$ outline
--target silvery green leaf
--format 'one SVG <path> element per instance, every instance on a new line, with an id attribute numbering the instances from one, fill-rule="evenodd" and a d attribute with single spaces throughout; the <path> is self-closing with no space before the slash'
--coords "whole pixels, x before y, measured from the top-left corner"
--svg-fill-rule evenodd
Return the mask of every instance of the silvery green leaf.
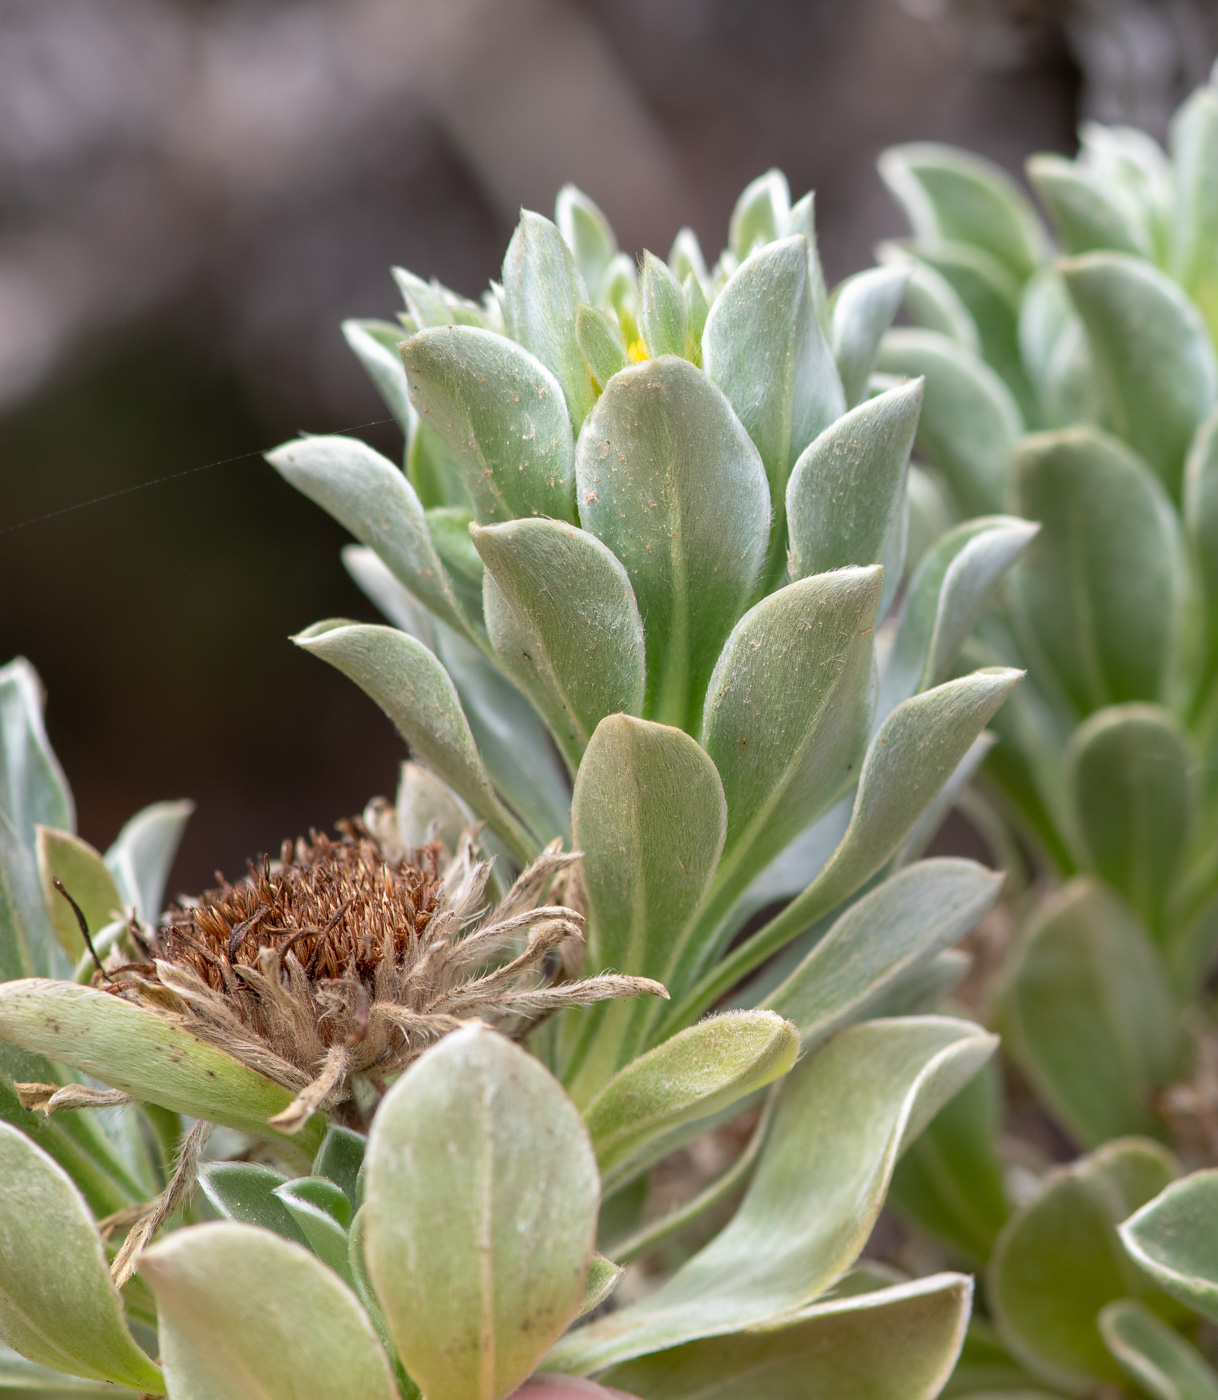
<path id="1" fill-rule="evenodd" d="M 450 788 L 426 769 L 408 760 L 403 763 L 395 804 L 398 828 L 403 845 L 409 850 L 417 849 L 433 839 L 438 839 L 451 855 L 456 853 L 461 834 L 470 823 L 469 817 Z"/>
<path id="2" fill-rule="evenodd" d="M 929 550 L 951 527 L 957 520 L 956 513 L 936 475 L 911 462 L 906 474 L 906 494 L 908 509 L 905 572 L 911 577 Z"/>
<path id="3" fill-rule="evenodd" d="M 870 1019 L 938 1013 L 946 1001 L 969 973 L 974 961 L 970 954 L 958 949 L 945 949 L 927 961 L 919 964 L 889 990 L 878 997 L 866 1010 Z"/>
<path id="4" fill-rule="evenodd" d="M 198 1185 L 209 1205 L 223 1218 L 266 1229 L 286 1239 L 302 1244 L 307 1242 L 293 1214 L 277 1194 L 278 1189 L 287 1183 L 288 1177 L 264 1164 L 250 1162 L 222 1161 L 207 1164 L 199 1170 Z"/>
<path id="5" fill-rule="evenodd" d="M 343 564 L 353 580 L 369 600 L 396 626 L 434 650 L 435 638 L 433 619 L 421 602 L 397 579 L 374 551 L 359 545 L 344 545 L 340 551 Z"/>
<path id="6" fill-rule="evenodd" d="M 892 860 L 892 870 L 899 869 L 920 857 L 936 836 L 947 817 L 997 743 L 997 735 L 987 728 L 973 743 L 949 778 L 912 828 Z"/>
<path id="7" fill-rule="evenodd" d="M 142 1255 L 140 1270 L 156 1297 L 163 1363 L 171 1394 L 197 1400 L 294 1400 L 307 1394 L 311 1400 L 397 1400 L 398 1392 L 387 1357 L 367 1315 L 350 1289 L 304 1248 L 252 1226 L 220 1221 L 174 1232 Z M 257 1326 L 250 1326 L 250 1299 L 258 1299 Z"/>
<path id="8" fill-rule="evenodd" d="M 1161 1193 L 1148 1203 L 1134 1202 L 1141 1207 L 1119 1226 L 1120 1239 L 1133 1260 L 1159 1287 L 1211 1321 L 1218 1319 L 1218 1170 L 1204 1170 L 1170 1184 L 1164 1181 Z"/>
<path id="9" fill-rule="evenodd" d="M 434 628 L 436 653 L 455 686 L 481 758 L 496 790 L 528 824 L 543 842 L 569 833 L 570 783 L 562 760 L 539 714 L 518 688 L 478 650 L 440 623 Z"/>
<path id="10" fill-rule="evenodd" d="M 110 1278 L 105 1250 L 85 1201 L 64 1170 L 13 1126 L 0 1121 L 0 1338 L 24 1357 L 57 1371 L 163 1394 L 164 1386 L 159 1368 L 138 1348 L 126 1327 L 121 1297 Z"/>
<path id="11" fill-rule="evenodd" d="M 353 1288 L 355 1283 L 350 1269 L 348 1231 L 352 1216 L 351 1202 L 339 1186 L 320 1177 L 300 1177 L 280 1184 L 273 1190 L 301 1232 L 307 1245 L 317 1257 Z"/>
<path id="12" fill-rule="evenodd" d="M 425 512 L 426 523 L 435 548 L 448 572 L 452 587 L 461 599 L 466 614 L 478 618 L 480 610 L 483 569 L 481 561 L 471 542 L 469 527 L 473 519 L 472 512 L 462 507 L 446 506 L 431 508 Z"/>
<path id="13" fill-rule="evenodd" d="M 689 992 L 681 996 L 667 1016 L 666 1026 L 678 1026 L 708 1007 L 746 975 L 862 887 L 895 853 L 1022 675 L 1009 668 L 986 668 L 911 698 L 894 709 L 874 735 L 864 761 L 849 826 L 838 847 L 810 884 L 780 913 L 738 945 Z"/>
<path id="14" fill-rule="evenodd" d="M 598 723 L 609 713 L 641 714 L 645 688 L 643 627 L 626 571 L 613 553 L 593 535 L 567 524 L 550 520 L 522 520 L 473 530 L 473 541 L 486 564 L 485 607 L 489 636 L 503 666 L 546 719 L 573 774 Z"/>
<path id="15" fill-rule="evenodd" d="M 695 1342 L 649 1355 L 614 1368 L 600 1380 L 653 1400 L 687 1400 L 693 1396 L 727 1400 L 755 1400 L 759 1397 L 831 1397 L 835 1400 L 933 1400 L 950 1374 L 960 1349 L 972 1295 L 972 1281 L 959 1274 L 940 1274 L 893 1287 L 818 1303 L 775 1326 Z"/>
<path id="16" fill-rule="evenodd" d="M 348 345 L 360 361 L 386 405 L 391 410 L 406 441 L 412 437 L 417 416 L 410 402 L 405 372 L 397 347 L 407 336 L 407 331 L 400 325 L 382 321 L 349 319 L 343 322 L 341 328 Z"/>
<path id="17" fill-rule="evenodd" d="M 1003 1166 L 996 1147 L 1004 1109 L 1002 1077 L 992 1061 L 943 1108 L 903 1156 L 894 1173 L 890 1201 L 899 1212 L 946 1242 L 965 1259 L 979 1263 L 988 1259 L 995 1239 L 1010 1214 L 1003 1182 Z"/>
<path id="18" fill-rule="evenodd" d="M 1147 258 L 1154 257 L 1150 237 L 1137 203 L 1129 193 L 1081 163 L 1053 155 L 1039 155 L 1029 158 L 1026 168 L 1029 180 L 1048 210 L 1064 252 L 1072 256 L 1102 249 L 1124 252 Z"/>
<path id="19" fill-rule="evenodd" d="M 617 240 L 606 216 L 590 198 L 571 184 L 566 184 L 557 194 L 554 221 L 571 251 L 576 266 L 584 282 L 589 297 L 594 301 L 598 300 L 605 273 L 618 251 Z"/>
<path id="20" fill-rule="evenodd" d="M 703 362 L 708 374 L 726 395 L 760 453 L 769 480 L 774 530 L 780 529 L 787 478 L 798 455 L 824 429 L 845 411 L 846 402 L 831 349 L 817 317 L 809 279 L 809 245 L 801 235 L 766 244 L 743 261 L 711 306 L 702 339 Z"/>
<path id="21" fill-rule="evenodd" d="M 1003 262 L 1020 281 L 1034 271 L 1047 252 L 1047 238 L 1033 207 L 1013 179 L 997 165 L 974 154 L 941 144 L 922 142 L 893 147 L 883 152 L 878 162 L 881 176 L 904 209 L 917 237 L 928 242 L 956 241 L 975 244 Z"/>
<path id="22" fill-rule="evenodd" d="M 603 541 L 622 562 L 631 581 L 645 629 L 647 647 L 648 713 L 664 722 L 693 727 L 700 715 L 702 695 L 725 639 L 753 591 L 765 559 L 770 523 L 769 496 L 762 459 L 726 399 L 708 376 L 683 359 L 667 356 L 628 367 L 610 381 L 581 434 L 576 458 L 582 526 Z"/>
<path id="23" fill-rule="evenodd" d="M 898 328 L 885 335 L 879 363 L 882 370 L 912 378 L 924 375 L 926 380 L 916 448 L 941 473 L 959 508 L 966 516 L 994 513 L 1004 508 L 1012 448 L 1024 431 L 1021 413 L 1008 387 L 990 367 L 957 342 L 932 331 Z"/>
<path id="24" fill-rule="evenodd" d="M 663 1042 L 619 1071 L 584 1110 L 606 1195 L 629 1180 L 654 1159 L 653 1144 L 677 1128 L 721 1111 L 786 1074 L 794 1065 L 801 1041 L 795 1027 L 773 1011 L 731 1011 L 706 1019 Z"/>
<path id="25" fill-rule="evenodd" d="M 1153 1400 L 1218 1400 L 1218 1375 L 1200 1351 L 1142 1304 L 1130 1299 L 1120 1299 L 1107 1305 L 1099 1315 L 1099 1329 L 1110 1352 L 1129 1378 Z"/>
<path id="26" fill-rule="evenodd" d="M 812 1047 L 840 1028 L 859 1019 L 875 999 L 900 982 L 913 969 L 960 939 L 996 902 L 1004 878 L 968 860 L 943 858 L 916 863 L 879 884 L 842 913 L 802 962 L 762 1003 L 797 1024 L 805 1047 Z"/>
<path id="27" fill-rule="evenodd" d="M 56 888 L 54 881 L 59 880 L 82 911 L 91 934 L 96 934 L 114 919 L 124 917 L 123 899 L 101 855 L 86 842 L 68 832 L 38 825 L 36 829 L 36 853 L 39 876 L 47 910 L 61 947 L 74 963 L 85 953 L 86 948 L 72 907 Z"/>
<path id="28" fill-rule="evenodd" d="M 702 283 L 691 271 L 686 277 L 683 284 L 683 296 L 685 316 L 686 339 L 683 356 L 698 367 L 703 366 L 702 346 L 705 327 L 709 314 L 709 306 Z"/>
<path id="29" fill-rule="evenodd" d="M 40 678 L 27 659 L 19 657 L 0 668 L 0 810 L 7 814 L 23 843 L 32 851 L 36 824 L 69 831 L 75 830 L 75 811 L 68 783 L 47 739 L 43 717 L 44 693 Z"/>
<path id="30" fill-rule="evenodd" d="M 824 275 L 819 255 L 815 221 L 815 195 L 810 191 L 792 206 L 785 226 L 780 232 L 787 237 L 802 235 L 808 242 L 808 256 L 809 292 L 817 319 L 827 339 L 830 333 L 831 325 Z"/>
<path id="31" fill-rule="evenodd" d="M 683 285 L 690 275 L 704 288 L 709 280 L 709 276 L 704 256 L 696 234 L 690 227 L 683 227 L 675 237 L 668 258 L 668 265 L 676 278 Z"/>
<path id="32" fill-rule="evenodd" d="M 1180 108 L 1172 123 L 1171 142 L 1174 170 L 1174 207 L 1171 218 L 1172 243 L 1171 266 L 1173 273 L 1199 305 L 1213 333 L 1218 325 L 1218 211 L 1218 87 L 1212 82 L 1196 91 Z"/>
<path id="33" fill-rule="evenodd" d="M 419 499 L 420 505 L 426 509 L 449 505 L 468 507 L 472 504 L 465 484 L 462 461 L 445 440 L 427 421 L 421 420 L 416 411 L 414 428 L 406 453 L 406 474 Z"/>
<path id="34" fill-rule="evenodd" d="M 1176 1071 L 1180 1042 L 1175 1010 L 1165 973 L 1149 935 L 1122 903 L 1091 877 L 1078 877 L 1041 908 L 1032 925 L 1002 1000 L 1001 1015 L 1005 1044 L 1042 1102 L 1078 1143 L 1090 1147 L 1127 1133 L 1157 1134 L 1163 1130 L 1150 1102 Z"/>
<path id="35" fill-rule="evenodd" d="M 640 325 L 651 356 L 670 354 L 685 357 L 686 331 L 684 299 L 681 284 L 665 264 L 648 251 L 643 256 L 641 278 Z"/>
<path id="36" fill-rule="evenodd" d="M 614 715 L 600 721 L 578 771 L 572 805 L 574 844 L 583 854 L 582 871 L 591 914 L 589 969 L 650 976 L 667 984 L 688 940 L 691 920 L 717 866 L 726 833 L 727 811 L 720 776 L 704 750 L 681 730 L 622 715 Z M 626 1036 L 626 1025 L 648 1017 L 651 1009 L 639 1000 L 608 1007 L 608 1018 L 619 1036 Z M 618 1067 L 618 1051 L 602 1028 L 596 1053 L 610 1060 L 607 1074 L 599 1067 L 595 1092 Z"/>
<path id="37" fill-rule="evenodd" d="M 871 374 L 878 358 L 882 337 L 889 328 L 904 294 L 909 270 L 896 264 L 869 269 L 846 279 L 835 291 L 832 306 L 832 347 L 844 393 L 846 407 L 853 407 L 865 397 Z"/>
<path id="38" fill-rule="evenodd" d="M 459 466 L 477 518 L 483 523 L 535 514 L 573 518 L 573 442 L 561 380 L 526 348 L 492 332 L 470 327 L 423 330 L 400 347 L 414 403 L 426 424 L 443 439 Z M 594 395 L 575 336 L 575 304 L 570 313 L 570 337 L 589 404 Z"/>
<path id="39" fill-rule="evenodd" d="M 582 1307 L 595 1236 L 599 1184 L 591 1145 L 580 1115 L 539 1061 L 494 1032 L 474 1025 L 443 1038 L 408 1069 L 384 1098 L 372 1127 L 367 1155 L 365 1244 L 368 1267 L 402 1362 L 430 1400 L 498 1400 L 528 1376 Z"/>
<path id="40" fill-rule="evenodd" d="M 610 379 L 628 363 L 626 349 L 620 326 L 616 320 L 594 306 L 583 304 L 578 307 L 576 327 L 578 343 L 586 365 L 598 391 L 603 391 Z"/>
<path id="41" fill-rule="evenodd" d="M 395 628 L 332 621 L 316 624 L 295 638 L 298 645 L 338 668 L 369 694 L 391 719 L 411 747 L 435 773 L 489 821 L 522 861 L 530 859 L 538 843 L 506 808 L 493 789 L 450 676 L 426 646 Z"/>
<path id="42" fill-rule="evenodd" d="M 267 1127 L 267 1120 L 287 1107 L 295 1095 L 161 1016 L 92 987 L 39 978 L 0 982 L 0 1038 L 70 1066 L 140 1100 L 274 1141 L 277 1149 L 295 1157 L 312 1156 L 324 1135 L 324 1120 L 315 1117 L 295 1138 L 286 1138 Z"/>
<path id="43" fill-rule="evenodd" d="M 941 243 L 918 246 L 915 251 L 917 258 L 935 269 L 952 287 L 966 307 L 977 330 L 983 359 L 999 374 L 1026 416 L 1034 411 L 1033 400 L 1020 353 L 1017 328 L 1021 297 L 1021 282 L 999 261 L 983 249 L 967 244 Z"/>
<path id="44" fill-rule="evenodd" d="M 1187 460 L 1184 488 L 1184 523 L 1204 603 L 1206 626 L 1212 649 L 1218 652 L 1218 412 L 1214 412 L 1199 430 Z"/>
<path id="45" fill-rule="evenodd" d="M 188 800 L 154 802 L 136 814 L 126 823 L 105 855 L 105 861 L 126 904 L 134 906 L 142 920 L 153 926 L 162 914 L 165 888 L 186 824 L 194 810 L 194 803 Z"/>
<path id="46" fill-rule="evenodd" d="M 1078 318 L 1061 275 L 1056 266 L 1040 269 L 1024 286 L 1020 305 L 1018 333 L 1021 358 L 1029 377 L 1043 396 L 1049 365 L 1056 346 L 1068 323 Z"/>
<path id="47" fill-rule="evenodd" d="M 923 558 L 907 589 L 897 631 L 882 674 L 877 715 L 887 715 L 895 705 L 920 690 L 926 689 L 945 678 L 980 612 L 1011 565 L 1026 548 L 1037 532 L 1037 525 L 1008 515 L 970 520 L 949 531 Z"/>
<path id="48" fill-rule="evenodd" d="M 546 1359 L 546 1368 L 583 1374 L 695 1340 L 775 1324 L 810 1304 L 854 1262 L 872 1230 L 899 1153 L 992 1053 L 996 1040 L 970 1023 L 937 1018 L 913 1018 L 863 1024 L 843 1032 L 803 1062 L 785 1080 L 760 1161 L 741 1205 L 728 1225 L 653 1294 L 565 1337 Z M 823 1132 L 823 1123 L 835 1123 L 834 1133 Z"/>
<path id="49" fill-rule="evenodd" d="M 738 261 L 743 262 L 759 244 L 767 244 L 783 236 L 791 210 L 789 190 L 785 176 L 776 168 L 751 181 L 737 201 L 729 222 L 729 248 Z"/>
<path id="50" fill-rule="evenodd" d="M 1099 1381 L 1120 1385 L 1124 1375 L 1110 1355 L 1096 1324 L 1103 1306 L 1118 1298 L 1153 1292 L 1122 1248 L 1115 1229 L 1120 1221 L 1166 1186 L 1178 1170 L 1173 1157 L 1156 1143 L 1132 1138 L 1108 1143 L 1100 1151 L 1050 1175 L 1043 1191 L 1008 1222 L 998 1239 L 987 1275 L 987 1297 L 1005 1341 L 1020 1360 L 1042 1378 L 1075 1394 Z"/>
<path id="51" fill-rule="evenodd" d="M 877 258 L 882 265 L 903 268 L 907 276 L 901 307 L 914 326 L 941 334 L 959 343 L 975 355 L 980 355 L 980 341 L 977 327 L 968 309 L 946 278 L 923 260 L 916 257 L 901 243 L 886 240 L 877 247 Z"/>
<path id="52" fill-rule="evenodd" d="M 367 1138 L 353 1131 L 332 1123 L 314 1160 L 313 1175 L 327 1180 L 338 1186 L 346 1195 L 352 1213 L 357 1209 L 361 1201 L 360 1176 L 366 1153 Z M 351 1221 L 348 1214 L 347 1225 Z"/>
<path id="53" fill-rule="evenodd" d="M 6 810 L 0 807 L 0 981 L 34 975 L 60 977 L 70 975 L 71 965 L 59 943 L 41 887 L 36 859 L 32 850 L 21 838 Z"/>
<path id="54" fill-rule="evenodd" d="M 596 1308 L 610 1296 L 624 1272 L 624 1267 L 615 1263 L 601 1254 L 595 1253 L 590 1265 L 584 1298 L 578 1315 L 582 1317 Z"/>
<path id="55" fill-rule="evenodd" d="M 1117 253 L 1091 253 L 1062 264 L 1062 273 L 1073 300 L 1085 324 L 1096 369 L 1105 392 L 1108 411 L 1117 433 L 1148 461 L 1173 495 L 1178 496 L 1184 459 L 1197 428 L 1218 402 L 1218 363 L 1203 317 L 1174 281 L 1144 260 Z"/>
<path id="56" fill-rule="evenodd" d="M 286 480 L 337 519 L 362 544 L 374 550 L 391 572 L 431 610 L 460 630 L 468 630 L 470 625 L 454 594 L 452 584 L 436 550 L 420 501 L 410 483 L 394 464 L 357 439 L 337 436 L 319 436 L 286 443 L 267 455 L 267 460 Z"/>
<path id="57" fill-rule="evenodd" d="M 1074 826 L 1086 866 L 1100 875 L 1127 900 L 1153 933 L 1164 935 L 1166 905 L 1190 838 L 1195 801 L 1192 778 L 1198 765 L 1190 743 L 1169 711 L 1156 706 L 1135 704 L 1107 708 L 1093 715 L 1073 733 L 1066 759 L 1066 779 Z"/>
<path id="58" fill-rule="evenodd" d="M 874 702 L 873 653 L 874 626 L 882 582 L 879 568 L 843 568 L 806 577 L 762 600 L 740 620 L 726 643 L 708 686 L 702 742 L 721 776 L 728 809 L 727 839 L 714 884 L 715 899 L 723 906 L 735 901 L 762 867 L 854 785 L 865 752 Z"/>
<path id="59" fill-rule="evenodd" d="M 1128 195 L 1137 207 L 1152 244 L 1154 260 L 1161 266 L 1168 265 L 1170 254 L 1174 175 L 1163 147 L 1148 134 L 1131 126 L 1106 126 L 1094 121 L 1084 121 L 1079 128 L 1080 151 L 1078 163 L 1101 177 L 1107 185 Z"/>
<path id="60" fill-rule="evenodd" d="M 66 1397 L 80 1395 L 123 1396 L 136 1394 L 124 1388 L 118 1389 L 109 1381 L 95 1381 L 67 1375 L 29 1360 L 0 1342 L 0 1394 L 8 1395 L 14 1400 L 36 1400 L 37 1396 L 49 1400 L 62 1400 Z"/>
<path id="61" fill-rule="evenodd" d="M 1178 610 L 1183 588 L 1181 543 L 1176 515 L 1162 487 L 1142 461 L 1117 441 L 1088 426 L 1028 437 L 1015 456 L 1014 491 L 1020 515 L 1041 522 L 1041 529 L 1013 577 L 1012 594 L 1027 635 L 1026 644 L 1043 658 L 1043 666 L 1083 715 L 1110 702 L 1157 699 L 1163 694 L 1174 655 Z"/>
<path id="62" fill-rule="evenodd" d="M 541 362 L 563 388 L 555 402 L 570 413 L 570 428 L 577 436 L 595 398 L 576 337 L 577 306 L 591 299 L 571 252 L 558 228 L 541 215 L 525 210 L 509 244 L 503 266 L 504 310 L 507 333 Z M 490 384 L 488 390 L 503 391 L 498 384 Z M 568 510 L 550 511 L 567 518 Z M 505 518 L 489 514 L 484 519 Z"/>
<path id="63" fill-rule="evenodd" d="M 604 276 L 600 297 L 597 304 L 604 310 L 614 310 L 629 340 L 633 337 L 627 327 L 634 327 L 637 310 L 638 286 L 637 268 L 634 259 L 625 253 L 618 253 L 611 261 Z"/>
<path id="64" fill-rule="evenodd" d="M 851 565 L 882 563 L 885 542 L 903 518 L 906 467 L 916 431 L 922 396 L 922 381 L 916 380 L 865 401 L 830 425 L 807 447 L 796 462 L 786 488 L 790 573 L 794 579 Z M 900 583 L 901 570 L 885 568 L 881 616 Z"/>
<path id="65" fill-rule="evenodd" d="M 434 279 L 428 283 L 402 267 L 393 267 L 392 274 L 415 325 L 420 328 L 463 325 L 481 327 L 485 325 L 485 313 L 479 305 L 453 292 Z"/>

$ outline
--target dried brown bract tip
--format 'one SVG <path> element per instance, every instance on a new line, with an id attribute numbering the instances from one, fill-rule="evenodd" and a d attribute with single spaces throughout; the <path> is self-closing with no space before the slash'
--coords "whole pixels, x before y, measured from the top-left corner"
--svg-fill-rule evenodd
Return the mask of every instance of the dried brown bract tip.
<path id="1" fill-rule="evenodd" d="M 316 833 L 283 846 L 277 863 L 264 856 L 238 884 L 223 882 L 196 901 L 173 908 L 147 948 L 149 961 L 112 969 L 104 988 L 166 1016 L 297 1094 L 295 1101 L 271 1122 L 282 1131 L 295 1132 L 321 1107 L 361 1127 L 354 1086 L 360 1078 L 377 1090 L 438 1038 L 474 1017 L 516 1036 L 554 1009 L 640 993 L 667 994 L 656 981 L 610 974 L 565 981 L 583 942 L 583 916 L 569 907 L 541 902 L 577 858 L 555 842 L 527 869 L 493 910 L 486 901 L 490 864 L 475 857 L 473 832 L 466 832 L 456 857 L 442 869 L 439 844 L 406 853 L 378 839 L 362 822 L 341 823 L 339 840 Z"/>

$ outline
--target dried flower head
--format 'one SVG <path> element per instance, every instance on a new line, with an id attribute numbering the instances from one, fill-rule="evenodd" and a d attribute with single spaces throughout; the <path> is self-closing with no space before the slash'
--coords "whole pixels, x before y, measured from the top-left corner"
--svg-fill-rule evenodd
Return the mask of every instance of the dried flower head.
<path id="1" fill-rule="evenodd" d="M 284 845 L 277 863 L 264 856 L 240 883 L 224 882 L 197 900 L 174 906 L 154 935 L 138 935 L 150 960 L 99 973 L 98 985 L 174 1020 L 298 1095 L 271 1123 L 283 1131 L 295 1132 L 321 1107 L 358 1126 L 363 1122 L 354 1096 L 357 1079 L 382 1090 L 384 1076 L 400 1072 L 435 1040 L 474 1017 L 516 1036 L 553 1009 L 642 993 L 667 994 L 661 985 L 648 979 L 610 974 L 564 981 L 583 942 L 583 918 L 575 909 L 540 901 L 577 858 L 554 843 L 525 871 L 493 910 L 486 897 L 491 865 L 475 857 L 473 833 L 463 835 L 457 856 L 442 867 L 443 849 L 437 842 L 409 853 L 361 821 L 341 822 L 337 841 L 317 833 Z"/>

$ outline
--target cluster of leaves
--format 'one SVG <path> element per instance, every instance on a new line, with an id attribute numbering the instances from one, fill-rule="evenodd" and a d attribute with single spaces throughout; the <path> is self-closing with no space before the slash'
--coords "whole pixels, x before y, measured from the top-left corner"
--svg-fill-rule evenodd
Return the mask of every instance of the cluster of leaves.
<path id="1" fill-rule="evenodd" d="M 275 468 L 352 530 L 346 565 L 395 626 L 321 622 L 296 640 L 358 681 L 411 744 L 395 817 L 401 835 L 456 844 L 472 820 L 505 868 L 524 866 L 557 837 L 581 851 L 580 879 L 565 896 L 587 910 L 587 974 L 608 970 L 662 981 L 671 996 L 566 1009 L 535 1029 L 523 1051 L 485 1028 L 456 1032 L 415 1061 L 380 1104 L 368 1143 L 315 1117 L 293 1137 L 266 1128 L 291 1094 L 172 1020 L 66 978 L 54 935 L 80 938 L 49 891 L 3 931 L 17 950 L 0 991 L 0 1036 L 41 1059 L 21 1077 L 56 1084 L 74 1067 L 158 1114 L 181 1114 L 258 1138 L 295 1179 L 253 1160 L 203 1163 L 203 1198 L 218 1222 L 171 1233 L 119 1294 L 76 1167 L 33 1141 L 30 1114 L 0 1128 L 0 1326 L 14 1383 L 54 1387 L 48 1371 L 174 1395 L 502 1397 L 536 1368 L 601 1375 L 644 1396 L 784 1394 L 934 1397 L 954 1363 L 969 1306 L 969 1282 L 955 1273 L 909 1284 L 857 1264 L 902 1151 L 991 1055 L 995 1039 L 970 1022 L 930 1015 L 968 963 L 950 947 L 993 905 L 1000 879 L 970 861 L 917 858 L 986 748 L 985 727 L 1020 676 L 1008 666 L 949 676 L 974 619 L 1036 528 L 1004 515 L 966 522 L 907 571 L 908 456 L 919 425 L 920 382 L 872 389 L 872 368 L 907 279 L 903 269 L 866 272 L 826 295 L 815 250 L 810 196 L 794 205 L 775 171 L 747 188 L 732 218 L 731 247 L 709 273 L 691 233 L 637 271 L 590 200 L 564 190 L 553 222 L 526 213 L 509 247 L 502 280 L 479 306 L 402 272 L 402 325 L 351 324 L 347 333 L 406 432 L 406 471 L 351 438 L 304 438 L 271 455 Z M 657 1219 L 644 1214 L 650 1168 L 681 1145 L 751 1111 L 757 1118 L 742 1155 L 689 1200 Z M 134 900 L 104 884 L 107 861 L 67 835 L 43 836 L 50 879 L 99 890 L 79 902 L 119 949 Z M 658 1288 L 567 1331 L 611 1290 L 623 1262 L 649 1257 L 718 1211 L 728 1222 L 702 1247 L 677 1246 Z M 880 665 L 874 640 L 906 574 L 907 586 Z M 127 1329 L 158 1323 L 161 1374 Z M 26 729 L 41 734 L 40 711 L 26 699 Z"/>
<path id="2" fill-rule="evenodd" d="M 1185 102 L 1172 127 L 1169 153 L 1140 131 L 1085 125 L 1077 160 L 1034 156 L 1027 175 L 1047 210 L 1057 243 L 1012 179 L 969 153 L 926 144 L 891 149 L 880 168 L 914 224 L 914 238 L 882 250 L 886 264 L 909 269 L 904 308 L 913 325 L 888 332 L 879 364 L 889 373 L 927 377 L 919 440 L 933 509 L 947 513 L 1004 507 L 1042 527 L 978 626 L 968 654 L 1027 667 L 1028 679 L 994 723 L 1000 739 L 984 763 L 985 790 L 1002 818 L 1027 846 L 1058 888 L 1032 910 L 1000 976 L 992 1017 L 1022 1078 L 1073 1144 L 1093 1154 L 1048 1179 L 1042 1194 L 1012 1214 L 995 1142 L 1003 1116 L 997 1079 L 978 1081 L 930 1128 L 896 1185 L 904 1208 L 975 1262 L 988 1261 L 986 1300 L 997 1335 L 977 1323 L 950 1394 L 1048 1383 L 1069 1392 L 1099 1383 L 1135 1385 L 1155 1397 L 1213 1396 L 1214 1380 L 1148 1380 L 1152 1352 L 1187 1345 L 1170 1329 L 1193 1324 L 1133 1263 L 1116 1227 L 1180 1172 L 1158 1139 L 1193 1147 L 1210 1111 L 1203 1088 L 1163 1092 L 1190 1073 L 1188 1031 L 1208 1024 L 1206 985 L 1218 943 L 1218 382 L 1218 90 L 1212 82 Z"/>

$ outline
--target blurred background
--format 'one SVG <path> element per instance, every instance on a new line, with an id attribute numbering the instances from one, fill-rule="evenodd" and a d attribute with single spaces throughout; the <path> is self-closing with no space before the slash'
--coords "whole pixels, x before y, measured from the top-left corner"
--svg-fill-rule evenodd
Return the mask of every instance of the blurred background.
<path id="1" fill-rule="evenodd" d="M 77 796 L 81 834 L 103 848 L 138 806 L 187 795 L 198 803 L 170 889 L 199 890 L 219 867 L 235 877 L 248 856 L 392 792 L 403 747 L 379 712 L 347 680 L 290 646 L 288 634 L 326 615 L 375 616 L 340 565 L 341 529 L 281 481 L 256 454 L 299 431 L 355 431 L 393 457 L 401 441 L 337 329 L 344 316 L 394 316 L 394 262 L 474 297 L 494 275 L 521 205 L 550 213 L 560 184 L 572 179 L 605 208 L 624 247 L 666 254 L 677 228 L 690 223 L 712 257 L 723 244 L 734 198 L 749 179 L 774 164 L 787 171 L 794 196 L 815 188 L 822 254 L 831 282 L 870 264 L 874 242 L 904 229 L 875 172 L 875 155 L 890 142 L 928 138 L 967 144 L 1015 171 L 1033 150 L 1073 151 L 1080 117 L 1137 123 L 1162 138 L 1173 105 L 1204 78 L 1218 50 L 1218 0 L 175 0 L 5 0 L 0 15 L 0 656 L 28 655 L 49 688 L 48 728 Z"/>

